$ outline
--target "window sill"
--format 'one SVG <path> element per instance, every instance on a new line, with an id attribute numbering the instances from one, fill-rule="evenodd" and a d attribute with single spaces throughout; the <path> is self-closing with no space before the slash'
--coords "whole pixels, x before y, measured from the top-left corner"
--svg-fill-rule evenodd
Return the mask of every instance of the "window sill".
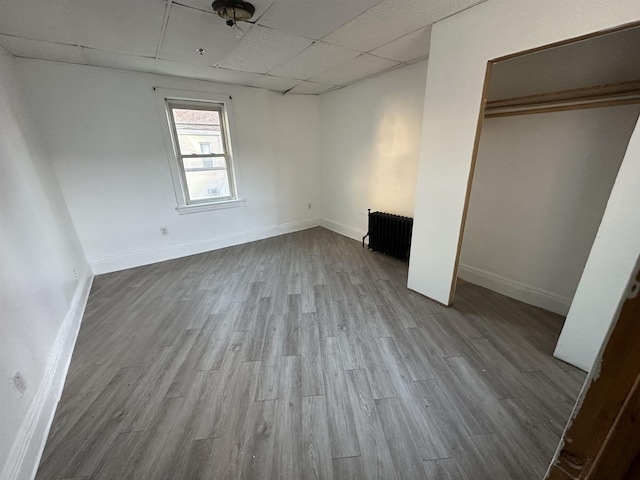
<path id="1" fill-rule="evenodd" d="M 245 205 L 245 199 L 241 198 L 242 199 L 237 199 L 205 204 L 197 204 L 193 205 L 177 206 L 176 209 L 179 214 L 188 214 L 201 212 L 205 211 L 232 208 L 241 207 Z"/>

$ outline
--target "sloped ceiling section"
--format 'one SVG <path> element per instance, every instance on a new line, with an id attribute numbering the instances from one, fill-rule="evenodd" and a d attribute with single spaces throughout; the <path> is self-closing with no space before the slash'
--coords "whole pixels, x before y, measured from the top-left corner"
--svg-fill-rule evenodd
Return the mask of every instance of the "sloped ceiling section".
<path id="1" fill-rule="evenodd" d="M 212 10 L 210 0 L 18 0 L 0 0 L 0 45 L 15 56 L 163 74 L 257 87 L 283 92 L 315 95 L 356 82 L 394 68 L 422 60 L 428 55 L 431 25 L 437 21 L 478 4 L 482 0 L 252 0 L 257 12 L 249 22 L 239 24 L 246 32 L 239 38 Z"/>

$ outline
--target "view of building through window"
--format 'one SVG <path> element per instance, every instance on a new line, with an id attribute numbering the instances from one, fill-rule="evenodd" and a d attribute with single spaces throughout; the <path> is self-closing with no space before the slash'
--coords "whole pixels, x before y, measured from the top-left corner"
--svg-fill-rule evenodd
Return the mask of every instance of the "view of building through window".
<path id="1" fill-rule="evenodd" d="M 229 157 L 225 143 L 224 126 L 221 120 L 222 105 L 211 104 L 210 110 L 205 107 L 191 108 L 170 104 L 170 111 L 172 115 L 178 149 L 178 155 L 179 165 L 183 172 L 187 191 L 188 203 L 204 203 L 211 201 L 233 198 L 229 170 Z"/>

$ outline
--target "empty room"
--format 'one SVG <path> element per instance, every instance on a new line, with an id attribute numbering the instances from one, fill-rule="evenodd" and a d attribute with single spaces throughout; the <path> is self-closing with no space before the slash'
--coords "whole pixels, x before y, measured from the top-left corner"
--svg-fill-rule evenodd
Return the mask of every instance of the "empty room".
<path id="1" fill-rule="evenodd" d="M 640 280 L 640 65 L 640 3 L 635 0 L 250 0 L 49 0 L 0 0 L 0 476 L 1 480 L 224 479 L 616 480 L 640 478 L 640 352 L 637 348 Z"/>

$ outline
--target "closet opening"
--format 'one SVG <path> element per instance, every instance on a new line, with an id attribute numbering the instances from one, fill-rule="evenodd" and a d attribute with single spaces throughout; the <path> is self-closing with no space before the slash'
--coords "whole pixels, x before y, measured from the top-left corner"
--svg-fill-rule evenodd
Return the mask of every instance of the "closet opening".
<path id="1" fill-rule="evenodd" d="M 640 45 L 640 26 L 636 24 L 489 61 L 485 83 L 483 109 L 480 117 L 463 221 L 463 237 L 458 250 L 457 281 L 471 286 L 457 291 L 455 278 L 450 296 L 457 305 L 465 302 L 465 296 L 483 294 L 475 286 L 492 290 L 532 306 L 530 316 L 522 321 L 557 321 L 561 326 L 570 309 L 640 113 L 640 62 L 635 61 Z M 549 355 L 554 352 L 557 338 L 534 339 Z M 535 306 L 554 313 L 556 320 L 547 320 Z M 508 313 L 509 305 L 497 303 L 494 307 Z M 585 363 L 569 362 L 586 371 Z"/>

